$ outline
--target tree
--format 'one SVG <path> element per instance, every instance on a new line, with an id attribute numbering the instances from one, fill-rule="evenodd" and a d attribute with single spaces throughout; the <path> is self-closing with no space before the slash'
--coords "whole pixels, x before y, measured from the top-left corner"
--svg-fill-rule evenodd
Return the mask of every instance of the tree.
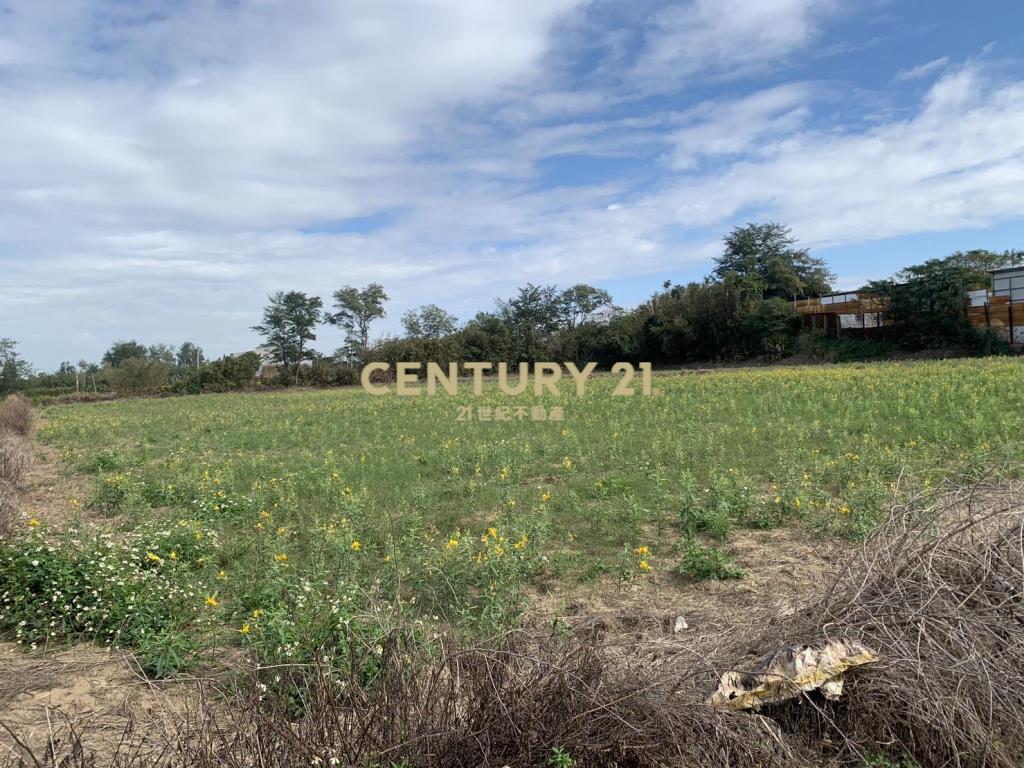
<path id="1" fill-rule="evenodd" d="M 365 361 L 369 347 L 369 328 L 372 321 L 387 316 L 383 304 L 389 299 L 380 283 L 371 283 L 364 290 L 347 285 L 333 293 L 335 312 L 326 316 L 326 321 L 344 330 L 346 334 L 346 346 L 342 351 L 344 355 L 350 358 Z"/>
<path id="2" fill-rule="evenodd" d="M 238 355 L 228 355 L 203 366 L 200 378 L 200 387 L 205 390 L 218 391 L 239 390 L 251 386 L 260 367 L 261 361 L 259 354 L 253 351 L 249 351 Z"/>
<path id="3" fill-rule="evenodd" d="M 32 375 L 32 366 L 20 357 L 16 350 L 17 342 L 9 338 L 0 338 L 0 393 L 6 393 L 14 391 L 23 381 Z"/>
<path id="4" fill-rule="evenodd" d="M 145 359 L 148 355 L 149 350 L 143 345 L 134 340 L 128 341 L 116 341 L 103 356 L 102 363 L 116 368 L 123 364 L 126 360 L 134 358 Z"/>
<path id="5" fill-rule="evenodd" d="M 119 394 L 138 394 L 158 391 L 167 381 L 170 371 L 169 366 L 163 362 L 142 357 L 132 357 L 124 360 L 117 367 L 111 366 L 108 372 L 110 383 Z"/>
<path id="6" fill-rule="evenodd" d="M 612 298 L 608 291 L 584 284 L 577 284 L 561 292 L 559 299 L 562 311 L 563 321 L 570 330 L 591 321 L 598 310 L 612 305 Z"/>
<path id="7" fill-rule="evenodd" d="M 416 310 L 409 310 L 403 314 L 401 321 L 409 338 L 440 339 L 455 332 L 457 325 L 457 318 L 453 315 L 435 304 L 428 304 Z"/>
<path id="8" fill-rule="evenodd" d="M 178 349 L 175 362 L 179 368 L 198 368 L 202 358 L 202 349 L 189 340 L 182 343 Z"/>
<path id="9" fill-rule="evenodd" d="M 304 292 L 293 291 L 287 292 L 279 291 L 269 296 L 270 303 L 264 309 L 263 322 L 251 328 L 266 338 L 266 347 L 273 361 L 287 369 L 294 365 L 294 382 L 298 383 L 300 366 L 303 360 L 311 359 L 312 353 L 305 343 L 316 340 L 313 330 L 321 321 L 322 300 L 318 297 L 309 297 Z"/>
<path id="10" fill-rule="evenodd" d="M 149 360 L 173 367 L 176 363 L 176 355 L 174 347 L 164 344 L 156 344 L 148 347 L 146 356 Z"/>
<path id="11" fill-rule="evenodd" d="M 966 295 L 968 291 L 989 287 L 988 269 L 994 268 L 987 251 L 972 251 L 966 253 L 958 252 L 942 259 L 930 259 L 921 264 L 908 267 L 896 275 L 894 280 L 873 281 L 864 287 L 864 291 L 887 299 L 886 321 L 901 344 L 913 348 L 939 347 L 963 341 L 970 327 L 966 312 Z"/>
<path id="12" fill-rule="evenodd" d="M 795 248 L 796 241 L 788 227 L 778 223 L 752 224 L 737 228 L 724 238 L 725 248 L 723 255 L 715 259 L 716 267 L 713 272 L 716 278 L 724 281 L 728 275 L 757 278 L 762 298 L 791 298 L 828 293 L 831 289 L 830 283 L 834 278 L 823 259 L 811 257 L 808 250 Z"/>
<path id="13" fill-rule="evenodd" d="M 498 300 L 499 317 L 507 324 L 512 335 L 514 353 L 512 362 L 519 361 L 534 362 L 547 357 L 549 337 L 560 328 L 563 316 L 563 306 L 559 295 L 555 286 L 539 286 L 529 284 L 519 289 L 518 294 L 506 301 Z"/>

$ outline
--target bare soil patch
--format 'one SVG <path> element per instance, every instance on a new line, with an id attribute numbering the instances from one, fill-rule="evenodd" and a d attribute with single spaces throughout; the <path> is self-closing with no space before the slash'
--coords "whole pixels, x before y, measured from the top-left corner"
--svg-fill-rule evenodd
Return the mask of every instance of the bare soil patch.
<path id="1" fill-rule="evenodd" d="M 186 688 L 180 685 L 155 683 L 145 679 L 131 658 L 118 651 L 107 651 L 87 645 L 47 652 L 24 653 L 11 643 L 0 643 L 0 739 L 0 763 L 22 759 L 32 764 L 27 749 L 38 759 L 52 750 L 59 754 L 67 750 L 72 730 L 79 735 L 81 746 L 105 764 L 127 739 L 136 751 L 150 745 L 154 749 L 162 748 L 163 735 L 174 732 L 186 708 Z"/>

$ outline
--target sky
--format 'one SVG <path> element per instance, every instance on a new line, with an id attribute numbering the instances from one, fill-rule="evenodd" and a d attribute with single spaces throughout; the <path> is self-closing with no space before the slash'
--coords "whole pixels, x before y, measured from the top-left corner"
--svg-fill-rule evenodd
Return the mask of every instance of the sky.
<path id="1" fill-rule="evenodd" d="M 607 288 L 620 306 L 636 305 L 666 281 L 683 282 L 707 275 L 729 229 L 750 221 L 783 221 L 812 253 L 828 260 L 841 290 L 956 250 L 1024 248 L 1024 4 L 1017 0 L 682 0 L 0 0 L 0 337 L 14 337 L 23 356 L 43 370 L 65 361 L 98 360 L 114 340 L 134 338 L 145 344 L 195 342 L 211 357 L 255 348 L 262 307 L 273 290 L 301 290 L 325 299 L 342 286 L 381 282 L 391 298 L 374 334 L 396 333 L 404 310 L 435 302 L 465 320 L 527 282 L 565 286 L 581 281 Z M 328 354 L 342 344 L 339 330 L 323 327 L 314 346 Z"/>

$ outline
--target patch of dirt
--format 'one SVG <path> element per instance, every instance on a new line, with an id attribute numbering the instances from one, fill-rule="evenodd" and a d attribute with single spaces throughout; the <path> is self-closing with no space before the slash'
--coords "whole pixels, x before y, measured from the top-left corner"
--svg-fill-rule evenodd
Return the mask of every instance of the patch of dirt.
<path id="1" fill-rule="evenodd" d="M 42 653 L 24 653 L 11 643 L 0 644 L 0 763 L 21 758 L 32 765 L 27 749 L 41 762 L 48 750 L 55 749 L 58 754 L 66 747 L 70 728 L 81 736 L 83 748 L 105 760 L 117 753 L 122 741 L 131 741 L 133 750 L 162 749 L 162 736 L 174 733 L 187 707 L 187 687 L 179 684 L 158 684 L 146 680 L 126 655 L 86 645 Z"/>
<path id="2" fill-rule="evenodd" d="M 605 582 L 590 588 L 580 584 L 559 586 L 548 594 L 534 595 L 528 621 L 538 625 L 559 620 L 575 630 L 611 641 L 646 641 L 682 643 L 697 649 L 750 622 L 752 617 L 770 615 L 780 618 L 793 614 L 804 602 L 819 596 L 852 546 L 847 542 L 815 539 L 803 531 L 783 528 L 768 530 L 737 530 L 721 548 L 733 556 L 748 571 L 744 579 L 719 581 L 691 581 L 670 573 L 676 562 L 668 558 L 651 558 L 652 572 L 621 588 Z"/>

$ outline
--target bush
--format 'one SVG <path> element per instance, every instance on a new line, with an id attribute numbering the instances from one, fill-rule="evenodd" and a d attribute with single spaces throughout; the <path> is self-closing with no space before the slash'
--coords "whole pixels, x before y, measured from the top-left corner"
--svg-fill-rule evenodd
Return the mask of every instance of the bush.
<path id="1" fill-rule="evenodd" d="M 14 435 L 0 433 L 0 481 L 4 481 L 12 486 L 20 485 L 24 474 L 31 462 L 31 456 L 24 439 Z"/>
<path id="2" fill-rule="evenodd" d="M 42 528 L 0 545 L 0 630 L 11 633 L 17 645 L 34 648 L 47 643 L 90 640 L 113 646 L 137 649 L 141 666 L 153 676 L 163 676 L 185 666 L 193 656 L 187 649 L 196 647 L 196 637 L 214 638 L 221 621 L 218 600 L 201 586 L 196 571 L 207 567 L 218 540 L 210 534 L 196 539 L 192 525 L 151 525 L 127 535 L 98 534 L 73 527 L 56 538 Z"/>
<path id="3" fill-rule="evenodd" d="M 739 579 L 746 577 L 746 571 L 730 556 L 713 546 L 706 546 L 693 540 L 688 546 L 682 559 L 675 569 L 675 573 L 680 576 L 693 578 L 697 580 L 716 580 Z"/>
<path id="4" fill-rule="evenodd" d="M 854 362 L 887 359 L 894 352 L 891 346 L 883 342 L 867 339 L 847 337 L 843 338 L 830 337 L 817 330 L 801 334 L 798 341 L 798 351 L 816 360 L 833 363 Z"/>
<path id="5" fill-rule="evenodd" d="M 0 405 L 0 432 L 6 431 L 21 435 L 27 435 L 31 426 L 31 408 L 29 402 L 24 398 L 18 395 L 10 395 Z"/>
<path id="6" fill-rule="evenodd" d="M 7 538 L 12 534 L 17 525 L 18 515 L 15 489 L 7 482 L 0 480 L 0 540 Z"/>

